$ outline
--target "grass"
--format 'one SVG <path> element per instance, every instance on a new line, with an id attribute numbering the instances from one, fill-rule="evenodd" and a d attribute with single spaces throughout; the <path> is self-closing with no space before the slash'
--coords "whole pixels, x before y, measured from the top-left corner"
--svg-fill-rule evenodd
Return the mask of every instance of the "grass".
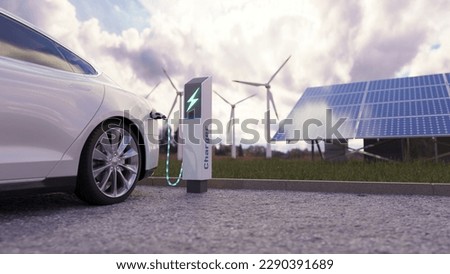
<path id="1" fill-rule="evenodd" d="M 213 157 L 213 178 L 237 178 L 260 179 L 281 179 L 304 180 L 327 180 L 360 181 L 406 182 L 450 183 L 450 178 L 449 165 L 444 163 L 424 162 L 417 161 L 413 162 L 390 163 L 384 162 L 369 163 L 360 161 L 339 162 L 335 163 L 323 161 L 312 161 L 292 159 L 282 159 L 276 158 L 269 160 L 262 158 L 245 158 L 233 159 L 226 157 Z M 170 172 L 170 177 L 177 177 L 180 166 L 180 162 L 175 157 L 171 159 Z M 165 163 L 166 157 L 161 154 L 158 168 L 154 176 L 165 176 Z"/>

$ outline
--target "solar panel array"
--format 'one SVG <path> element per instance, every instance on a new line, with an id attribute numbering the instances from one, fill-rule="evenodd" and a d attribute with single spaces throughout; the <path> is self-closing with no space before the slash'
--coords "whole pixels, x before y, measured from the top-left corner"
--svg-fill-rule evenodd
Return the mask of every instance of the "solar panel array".
<path id="1" fill-rule="evenodd" d="M 345 118 L 345 122 L 339 130 L 343 132 L 344 138 L 385 138 L 418 137 L 450 136 L 450 73 L 440 74 L 352 83 L 320 87 L 308 88 L 289 115 L 288 119 L 296 120 L 300 116 L 309 116 L 303 110 L 316 106 L 332 110 L 334 120 L 339 117 Z M 291 139 L 293 135 L 289 131 L 300 125 L 294 124 L 293 128 L 277 132 L 274 138 L 278 140 Z M 311 119 L 315 115 L 311 113 Z"/>

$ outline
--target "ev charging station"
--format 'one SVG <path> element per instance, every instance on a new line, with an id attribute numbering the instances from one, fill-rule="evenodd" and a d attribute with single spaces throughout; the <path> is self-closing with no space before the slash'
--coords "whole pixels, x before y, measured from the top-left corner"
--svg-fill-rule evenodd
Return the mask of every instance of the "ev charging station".
<path id="1" fill-rule="evenodd" d="M 211 77 L 201 77 L 195 78 L 186 83 L 184 89 L 184 96 L 183 119 L 181 124 L 182 128 L 181 132 L 183 142 L 183 161 L 182 166 L 183 170 L 182 179 L 187 182 L 187 193 L 202 193 L 207 191 L 207 181 L 212 178 L 212 148 L 210 142 L 211 123 L 212 111 L 212 81 Z"/>

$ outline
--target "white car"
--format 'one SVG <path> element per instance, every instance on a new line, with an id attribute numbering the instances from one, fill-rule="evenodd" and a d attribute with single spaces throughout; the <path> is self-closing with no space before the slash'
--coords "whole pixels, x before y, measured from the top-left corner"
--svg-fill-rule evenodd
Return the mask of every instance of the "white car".
<path id="1" fill-rule="evenodd" d="M 24 192 L 32 191 L 43 192 L 75 191 L 79 198 L 93 204 L 110 204 L 124 201 L 130 194 L 139 180 L 151 175 L 157 166 L 159 149 L 157 119 L 163 118 L 161 114 L 155 113 L 145 98 L 123 90 L 105 75 L 99 72 L 87 62 L 30 24 L 0 8 L 0 194 L 7 195 L 17 191 Z"/>

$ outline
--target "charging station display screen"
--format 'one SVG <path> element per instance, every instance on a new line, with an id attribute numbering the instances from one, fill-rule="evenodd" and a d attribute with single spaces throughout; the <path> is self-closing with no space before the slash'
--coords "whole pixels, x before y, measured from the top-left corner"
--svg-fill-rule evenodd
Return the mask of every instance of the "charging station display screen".
<path id="1" fill-rule="evenodd" d="M 201 94 L 202 90 L 201 85 L 206 78 L 196 78 L 191 81 L 185 85 L 184 98 L 184 119 L 192 119 L 201 118 L 202 115 L 201 110 L 202 103 L 201 100 Z"/>

